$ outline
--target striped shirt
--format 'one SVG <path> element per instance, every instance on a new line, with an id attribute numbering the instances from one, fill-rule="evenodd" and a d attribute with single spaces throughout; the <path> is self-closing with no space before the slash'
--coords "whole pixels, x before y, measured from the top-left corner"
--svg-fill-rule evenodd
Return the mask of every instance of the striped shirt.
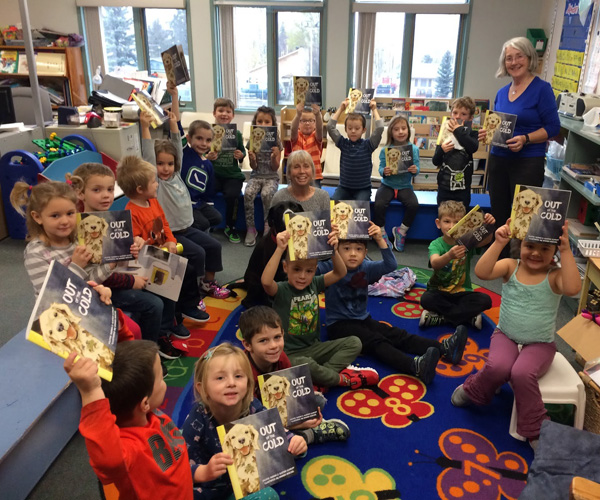
<path id="1" fill-rule="evenodd" d="M 340 175 L 339 186 L 348 189 L 354 190 L 371 188 L 371 175 L 373 166 L 372 161 L 372 153 L 379 146 L 384 128 L 382 119 L 376 121 L 376 127 L 373 133 L 369 139 L 360 139 L 354 142 L 349 139 L 342 136 L 336 127 L 338 121 L 330 119 L 327 124 L 327 129 L 334 143 L 340 150 Z"/>
<path id="2" fill-rule="evenodd" d="M 296 141 L 292 141 L 292 151 L 303 150 L 309 153 L 312 157 L 315 168 L 315 179 L 318 180 L 323 179 L 321 164 L 321 159 L 323 147 L 322 140 L 318 141 L 316 138 L 316 131 L 313 131 L 310 135 L 306 136 L 299 131 Z"/>
<path id="3" fill-rule="evenodd" d="M 113 273 L 108 264 L 94 265 L 88 265 L 84 269 L 70 261 L 77 244 L 73 243 L 65 247 L 59 247 L 47 246 L 39 239 L 33 239 L 27 246 L 24 252 L 24 264 L 33 286 L 36 297 L 39 293 L 43 284 L 49 267 L 52 261 L 56 260 L 83 279 L 102 283 Z"/>

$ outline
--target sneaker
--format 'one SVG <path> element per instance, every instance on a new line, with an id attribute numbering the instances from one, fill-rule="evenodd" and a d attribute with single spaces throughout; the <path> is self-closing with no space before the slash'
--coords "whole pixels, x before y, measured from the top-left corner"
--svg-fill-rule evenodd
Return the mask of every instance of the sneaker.
<path id="1" fill-rule="evenodd" d="M 195 322 L 204 323 L 210 319 L 210 315 L 205 311 L 203 311 L 197 308 L 193 308 L 182 312 L 182 316 Z"/>
<path id="2" fill-rule="evenodd" d="M 190 338 L 191 335 L 188 329 L 181 323 L 175 325 L 171 328 L 169 330 L 170 334 L 176 338 L 184 340 Z"/>
<path id="3" fill-rule="evenodd" d="M 389 249 L 393 249 L 393 246 L 391 241 L 390 241 L 388 236 L 387 233 L 382 231 L 382 237 L 383 239 L 386 243 Z"/>
<path id="4" fill-rule="evenodd" d="M 312 428 L 315 443 L 322 443 L 334 441 L 346 441 L 350 435 L 350 429 L 344 422 L 338 419 L 330 419 L 328 420 L 322 420 L 321 424 L 314 428 Z"/>
<path id="5" fill-rule="evenodd" d="M 466 393 L 463 388 L 463 384 L 460 384 L 454 391 L 451 397 L 451 402 L 454 406 L 459 407 L 463 407 L 472 404 L 472 401 Z"/>
<path id="6" fill-rule="evenodd" d="M 231 295 L 231 291 L 228 289 L 219 285 L 217 281 L 213 280 L 208 282 L 202 281 L 201 287 L 203 292 L 207 295 L 214 298 L 219 299 L 223 299 L 227 298 Z"/>
<path id="7" fill-rule="evenodd" d="M 401 233 L 399 227 L 393 227 L 392 232 L 393 232 L 394 240 L 393 247 L 394 245 L 395 250 L 399 252 L 403 252 L 405 244 L 406 235 Z"/>
<path id="8" fill-rule="evenodd" d="M 252 227 L 251 227 L 247 229 L 246 237 L 245 235 L 244 245 L 250 247 L 255 245 L 256 243 L 257 232 L 256 228 Z"/>
<path id="9" fill-rule="evenodd" d="M 163 358 L 171 360 L 180 358 L 182 356 L 182 352 L 178 349 L 173 346 L 167 336 L 163 336 L 158 339 L 159 355 Z"/>
<path id="10" fill-rule="evenodd" d="M 461 361 L 468 338 L 468 333 L 467 328 L 463 325 L 459 325 L 453 335 L 445 339 L 441 342 L 443 358 L 456 366 Z"/>
<path id="11" fill-rule="evenodd" d="M 203 299 L 200 299 L 199 304 L 198 302 L 197 309 L 199 309 L 199 310 L 204 312 L 206 311 L 206 307 L 205 303 Z"/>
<path id="12" fill-rule="evenodd" d="M 236 229 L 231 227 L 227 227 L 224 231 L 225 236 L 229 239 L 230 243 L 234 243 L 235 244 L 240 243 L 240 237 Z"/>
<path id="13" fill-rule="evenodd" d="M 437 326 L 443 324 L 445 321 L 443 316 L 431 312 L 423 309 L 420 319 L 419 323 L 419 327 Z"/>
<path id="14" fill-rule="evenodd" d="M 434 347 L 429 347 L 424 355 L 415 357 L 414 362 L 415 376 L 420 379 L 423 383 L 427 385 L 431 383 L 436 373 L 436 367 L 440 357 L 440 351 Z"/>
<path id="15" fill-rule="evenodd" d="M 473 318 L 472 317 L 471 323 L 476 329 L 481 330 L 482 328 L 482 316 L 483 315 L 479 314 L 478 315 Z"/>
<path id="16" fill-rule="evenodd" d="M 376 370 L 369 367 L 363 368 L 352 365 L 349 365 L 339 373 L 347 380 L 347 386 L 354 390 L 360 388 L 377 384 L 379 380 L 379 376 Z"/>

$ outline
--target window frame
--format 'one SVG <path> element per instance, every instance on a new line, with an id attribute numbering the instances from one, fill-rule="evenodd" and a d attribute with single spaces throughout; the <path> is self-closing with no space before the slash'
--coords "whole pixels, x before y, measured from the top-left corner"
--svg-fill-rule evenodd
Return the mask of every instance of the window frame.
<path id="1" fill-rule="evenodd" d="M 150 58 L 147 33 L 148 28 L 145 10 L 168 9 L 177 9 L 186 11 L 186 34 L 188 43 L 189 73 L 193 75 L 193 53 L 189 10 L 187 1 L 183 8 L 179 6 L 172 5 L 145 7 L 139 7 L 128 5 L 112 5 L 108 0 L 101 5 L 89 7 L 82 5 L 82 1 L 78 0 L 80 13 L 80 21 L 86 42 L 85 52 L 86 80 L 90 94 L 93 87 L 91 82 L 93 74 L 98 63 L 93 61 L 87 56 L 88 46 L 88 33 L 92 36 L 98 36 L 101 40 L 102 22 L 101 7 L 123 6 L 132 8 L 136 51 L 138 58 L 138 71 L 148 71 L 150 67 Z M 195 87 L 192 83 L 190 87 L 191 95 L 191 101 L 180 100 L 181 111 L 195 111 L 196 94 Z M 85 8 L 98 9 L 98 25 L 89 26 L 86 22 Z M 106 74 L 106 58 L 104 45 L 102 48 L 102 72 Z"/>
<path id="2" fill-rule="evenodd" d="M 212 32 L 213 45 L 215 49 L 214 54 L 214 83 L 217 96 L 223 95 L 222 44 L 220 33 L 221 22 L 219 12 L 219 6 L 238 7 L 255 7 L 265 9 L 267 36 L 266 42 L 267 56 L 267 101 L 266 105 L 272 107 L 278 114 L 282 108 L 290 105 L 277 102 L 278 95 L 279 67 L 277 54 L 278 40 L 278 28 L 277 15 L 281 12 L 316 13 L 320 15 L 319 38 L 319 73 L 322 78 L 322 82 L 325 82 L 326 53 L 323 49 L 326 45 L 326 31 L 327 15 L 326 0 L 273 1 L 211 0 Z M 254 112 L 255 108 L 239 107 L 237 101 L 235 112 L 245 113 Z M 322 85 L 322 99 L 325 103 L 325 85 Z M 237 82 L 235 86 L 237 92 Z"/>
<path id="3" fill-rule="evenodd" d="M 402 50 L 402 59 L 400 74 L 399 96 L 404 97 L 410 96 L 412 76 L 412 67 L 414 40 L 417 15 L 435 14 L 460 15 L 454 70 L 453 98 L 462 95 L 464 84 L 464 77 L 466 69 L 466 56 L 472 9 L 472 0 L 464 0 L 464 3 L 419 3 L 385 2 L 352 0 L 352 7 L 351 26 L 352 40 L 351 61 L 348 68 L 350 85 L 355 85 L 355 45 L 357 41 L 354 35 L 356 27 L 356 13 L 383 13 L 387 12 L 404 13 L 405 17 Z"/>

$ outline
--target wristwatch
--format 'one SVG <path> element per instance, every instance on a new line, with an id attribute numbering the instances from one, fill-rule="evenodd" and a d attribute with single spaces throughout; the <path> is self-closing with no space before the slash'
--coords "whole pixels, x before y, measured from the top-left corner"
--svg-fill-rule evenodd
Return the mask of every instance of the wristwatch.
<path id="1" fill-rule="evenodd" d="M 530 139 L 529 134 L 525 134 L 525 144 L 523 145 L 526 145 L 530 143 L 531 142 Z"/>

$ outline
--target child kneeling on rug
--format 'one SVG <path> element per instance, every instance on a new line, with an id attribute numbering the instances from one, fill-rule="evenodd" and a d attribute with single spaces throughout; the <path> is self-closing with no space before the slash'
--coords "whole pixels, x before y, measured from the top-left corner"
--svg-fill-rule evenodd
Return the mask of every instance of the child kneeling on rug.
<path id="1" fill-rule="evenodd" d="M 319 295 L 329 286 L 340 280 L 346 273 L 346 268 L 338 252 L 337 231 L 330 232 L 328 243 L 334 248 L 331 270 L 322 276 L 316 276 L 317 260 L 313 259 L 290 261 L 288 253 L 283 262 L 283 268 L 288 277 L 288 282 L 275 282 L 274 279 L 279 263 L 287 248 L 290 235 L 287 230 L 277 234 L 277 246 L 263 273 L 261 281 L 266 293 L 274 298 L 273 307 L 282 320 L 285 342 L 285 351 L 293 365 L 308 363 L 313 383 L 322 387 L 343 386 L 357 389 L 364 386 L 377 384 L 379 377 L 373 368 L 358 368 L 349 364 L 355 360 L 362 348 L 361 339 L 351 336 L 333 341 L 320 342 Z"/>
<path id="2" fill-rule="evenodd" d="M 474 269 L 480 279 L 491 280 L 503 277 L 501 305 L 498 326 L 492 334 L 487 362 L 480 371 L 468 377 L 463 385 L 458 386 L 452 396 L 451 401 L 454 406 L 465 406 L 472 403 L 479 405 L 490 403 L 497 389 L 507 382 L 511 383 L 514 393 L 517 411 L 517 433 L 529 440 L 531 446 L 535 449 L 543 420 L 547 419 L 546 412 L 539 388 L 538 379 L 546 373 L 552 364 L 556 350 L 554 340 L 556 329 L 556 318 L 561 295 L 573 296 L 581 290 L 581 281 L 569 243 L 568 224 L 565 223 L 558 247 L 561 267 L 555 267 L 553 259 L 557 246 L 524 241 L 521 246 L 519 259 L 509 258 L 498 260 L 503 249 L 510 240 L 510 218 L 505 225 L 497 229 L 495 241 L 481 258 Z"/>
<path id="3" fill-rule="evenodd" d="M 475 248 L 468 250 L 462 245 L 458 245 L 452 236 L 448 235 L 448 231 L 458 223 L 466 213 L 464 205 L 457 201 L 443 201 L 438 208 L 438 217 L 435 222 L 437 226 L 442 232 L 442 236 L 434 240 L 429 246 L 429 262 L 434 271 L 427 284 L 427 289 L 423 294 L 420 301 L 423 310 L 419 324 L 419 327 L 434 326 L 449 322 L 454 326 L 471 324 L 480 331 L 482 327 L 482 313 L 492 307 L 491 298 L 486 294 L 473 291 L 470 278 L 470 268 L 471 260 L 475 252 Z M 487 212 L 484 217 L 485 224 L 495 224 L 495 218 Z M 486 246 L 491 240 L 491 234 L 479 243 L 477 247 Z"/>
<path id="4" fill-rule="evenodd" d="M 64 363 L 65 370 L 80 392 L 82 401 L 81 419 L 79 429 L 85 440 L 92 467 L 103 485 L 114 484 L 119 492 L 119 498 L 155 498 L 192 499 L 192 481 L 186 444 L 170 418 L 158 410 L 163 402 L 166 391 L 157 344 L 146 340 L 134 340 L 117 344 L 113 365 L 113 378 L 111 382 L 99 379 L 97 364 L 89 358 L 81 357 L 75 362 L 76 352 L 71 353 Z"/>
<path id="5" fill-rule="evenodd" d="M 383 236 L 379 226 L 371 222 L 368 232 L 377 244 L 383 257 L 380 261 L 365 260 L 367 252 L 367 240 L 341 240 L 338 245 L 339 253 L 348 270 L 347 275 L 326 290 L 327 330 L 329 338 L 341 339 L 351 335 L 357 336 L 362 342 L 362 355 L 370 355 L 400 372 L 414 375 L 426 384 L 430 383 L 435 376 L 437 363 L 441 355 L 453 364 L 458 364 L 461 360 L 467 340 L 467 329 L 463 326 L 459 326 L 453 335 L 441 342 L 409 333 L 402 329 L 385 324 L 373 319 L 368 312 L 368 285 L 377 281 L 384 275 L 398 268 L 396 259 Z M 328 273 L 332 267 L 332 261 L 323 261 L 318 264 L 319 273 Z M 407 355 L 407 351 L 418 356 Z"/>
<path id="6" fill-rule="evenodd" d="M 284 337 L 281 319 L 274 309 L 266 306 L 255 306 L 242 313 L 239 322 L 240 330 L 243 338 L 242 342 L 251 365 L 255 387 L 255 397 L 260 399 L 260 392 L 258 384 L 258 376 L 292 367 L 292 365 L 284 350 Z M 343 421 L 336 419 L 324 420 L 321 413 L 326 401 L 322 394 L 316 392 L 315 397 L 319 410 L 318 418 L 310 420 L 290 429 L 304 438 L 308 444 L 332 441 L 346 441 L 350 433 L 349 427 Z"/>
<path id="7" fill-rule="evenodd" d="M 196 363 L 194 371 L 194 390 L 196 401 L 184 423 L 182 431 L 187 444 L 194 484 L 194 500 L 217 500 L 233 498 L 233 489 L 227 471 L 227 466 L 234 463 L 231 455 L 223 453 L 216 427 L 264 410 L 264 405 L 254 398 L 254 383 L 251 366 L 243 351 L 229 343 L 223 343 L 207 350 Z M 307 449 L 306 441 L 301 437 L 288 433 L 288 451 L 295 456 L 305 453 Z M 268 487 L 246 496 L 246 500 L 264 500 L 279 499 L 278 494 L 272 488 Z"/>

